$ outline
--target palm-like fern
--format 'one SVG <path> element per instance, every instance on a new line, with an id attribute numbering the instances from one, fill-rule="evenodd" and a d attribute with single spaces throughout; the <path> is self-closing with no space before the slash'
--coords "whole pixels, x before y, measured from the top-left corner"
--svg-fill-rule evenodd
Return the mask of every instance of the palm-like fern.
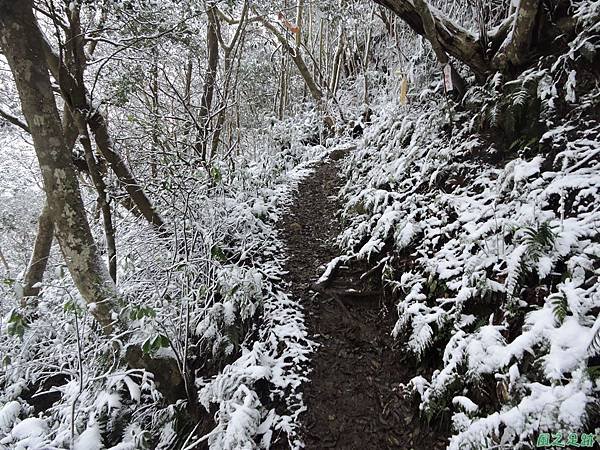
<path id="1" fill-rule="evenodd" d="M 528 76 L 504 83 L 504 79 L 500 74 L 496 74 L 483 88 L 472 89 L 466 94 L 464 102 L 474 110 L 481 111 L 477 114 L 481 129 L 491 128 L 501 131 L 508 137 L 513 138 L 520 127 L 528 126 L 524 119 L 537 97 L 537 86 L 544 73 L 540 71 L 532 73 Z"/>
<path id="2" fill-rule="evenodd" d="M 534 265 L 539 262 L 540 258 L 551 251 L 555 244 L 556 238 L 556 234 L 548 222 L 543 222 L 534 227 L 526 227 L 519 229 L 523 234 L 523 245 L 515 251 L 514 256 L 515 260 L 509 268 L 509 272 L 506 283 L 508 292 L 513 296 L 515 296 L 520 287 L 525 283 L 528 277 L 534 269 Z"/>

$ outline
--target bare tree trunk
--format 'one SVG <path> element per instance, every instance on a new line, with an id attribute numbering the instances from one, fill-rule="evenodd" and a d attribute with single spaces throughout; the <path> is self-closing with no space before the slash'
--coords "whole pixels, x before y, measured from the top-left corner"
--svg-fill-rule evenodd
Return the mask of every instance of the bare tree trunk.
<path id="1" fill-rule="evenodd" d="M 2 248 L 0 248 L 0 261 L 4 267 L 4 270 L 6 270 L 6 274 L 8 278 L 11 278 L 10 273 L 10 267 L 8 264 L 8 262 L 4 256 L 4 253 L 2 253 Z"/>
<path id="2" fill-rule="evenodd" d="M 285 107 L 286 97 L 286 80 L 287 64 L 286 53 L 282 48 L 281 62 L 280 66 L 279 87 L 279 96 L 278 119 L 281 120 L 284 118 Z"/>
<path id="3" fill-rule="evenodd" d="M 8 277 L 10 278 L 11 274 L 10 267 L 0 247 L 0 260 L 4 266 Z"/>
<path id="4" fill-rule="evenodd" d="M 211 159 L 217 152 L 221 134 L 227 112 L 227 104 L 230 94 L 230 87 L 233 76 L 234 68 L 232 63 L 237 56 L 238 59 L 237 72 L 239 72 L 239 63 L 241 56 L 249 2 L 245 0 L 239 23 L 229 44 L 225 43 L 220 32 L 218 33 L 219 41 L 224 50 L 224 80 L 222 92 L 222 98 L 219 107 L 214 133 L 212 138 L 211 153 Z M 237 76 L 235 82 L 237 85 Z"/>
<path id="5" fill-rule="evenodd" d="M 331 74 L 330 89 L 332 95 L 335 96 L 338 87 L 343 56 L 345 49 L 345 33 L 342 25 L 340 23 L 340 30 L 338 39 L 338 43 L 334 59 L 333 69 Z"/>
<path id="6" fill-rule="evenodd" d="M 98 195 L 98 203 L 102 212 L 105 235 L 107 250 L 109 274 L 113 281 L 117 282 L 117 254 L 115 236 L 115 232 L 112 219 L 112 215 L 106 192 L 106 186 L 99 170 L 92 148 L 91 142 L 85 121 L 79 117 L 80 135 L 80 141 L 84 149 L 86 160 L 92 180 Z"/>
<path id="7" fill-rule="evenodd" d="M 298 29 L 295 36 L 296 44 L 296 48 L 300 48 L 302 41 L 303 14 L 304 4 L 304 0 L 298 0 L 297 4 L 296 25 Z"/>
<path id="8" fill-rule="evenodd" d="M 365 48 L 363 57 L 359 58 L 363 75 L 364 81 L 363 98 L 363 102 L 368 108 L 369 102 L 369 95 L 368 72 L 368 68 L 371 57 L 372 37 L 372 26 L 373 20 L 375 13 L 375 6 L 373 5 L 371 9 L 369 24 L 369 28 L 368 28 L 364 46 Z M 355 34 L 358 36 L 358 33 Z"/>
<path id="9" fill-rule="evenodd" d="M 46 201 L 39 218 L 37 232 L 31 257 L 27 267 L 23 282 L 23 297 L 38 296 L 40 291 L 40 287 L 33 287 L 37 284 L 42 282 L 44 273 L 45 272 L 54 237 L 54 224 L 51 217 L 49 208 Z M 65 105 L 62 121 L 67 150 L 71 152 L 77 139 L 78 133 L 71 114 L 67 106 Z M 86 163 L 85 171 L 90 171 Z"/>
<path id="10" fill-rule="evenodd" d="M 153 51 L 153 57 L 151 73 L 151 83 L 150 88 L 152 95 L 152 130 L 151 134 L 152 144 L 151 156 L 150 158 L 151 174 L 154 179 L 158 176 L 157 161 L 157 156 L 159 148 L 158 138 L 159 116 L 159 101 L 158 78 L 158 49 L 154 48 Z M 185 93 L 186 97 L 189 98 L 189 94 Z"/>
<path id="11" fill-rule="evenodd" d="M 539 6 L 539 0 L 520 0 L 511 31 L 507 36 L 494 58 L 494 64 L 505 70 L 509 64 L 513 66 L 522 66 L 526 61 L 526 56 L 531 47 L 532 38 Z"/>
<path id="12" fill-rule="evenodd" d="M 51 216 L 49 207 L 46 201 L 38 220 L 37 232 L 31 257 L 23 282 L 23 297 L 38 296 L 41 288 L 37 285 L 43 281 L 43 277 L 47 264 L 52 244 L 54 231 L 54 223 Z"/>
<path id="13" fill-rule="evenodd" d="M 317 73 L 319 78 L 318 78 L 320 83 L 323 84 L 323 74 L 325 73 L 324 64 L 325 55 L 324 54 L 324 19 L 322 18 L 320 19 L 319 34 L 319 39 L 318 46 L 319 50 L 318 59 L 318 67 L 315 69 L 315 73 Z"/>
<path id="14" fill-rule="evenodd" d="M 307 7 L 308 11 L 308 22 L 306 26 L 307 33 L 303 35 L 305 36 L 304 41 L 306 45 L 310 52 L 314 54 L 315 49 L 314 42 L 314 22 L 313 3 L 309 2 Z"/>
<path id="15" fill-rule="evenodd" d="M 108 258 L 109 275 L 115 283 L 117 279 L 117 260 L 115 234 L 110 206 L 108 201 L 107 188 L 93 151 L 86 121 L 79 111 L 75 110 L 72 117 L 82 145 L 84 149 L 85 158 L 89 173 L 97 193 L 98 197 L 97 201 L 102 213 Z M 72 53 L 73 71 L 78 84 L 83 86 L 86 61 L 83 36 L 80 24 L 79 4 L 69 10 L 70 31 L 69 40 L 69 46 Z M 156 157 L 153 152 L 152 158 Z M 156 77 L 159 75 L 156 70 Z"/>
<path id="16" fill-rule="evenodd" d="M 90 230 L 71 156 L 66 145 L 51 85 L 41 40 L 41 33 L 32 10 L 32 0 L 0 0 L 0 44 L 13 74 L 21 101 L 22 109 L 30 129 L 41 170 L 51 216 L 56 228 L 56 235 L 69 270 L 77 288 L 89 306 L 90 311 L 107 333 L 112 331 L 114 319 L 116 288 L 100 258 Z"/>
<path id="17" fill-rule="evenodd" d="M 433 36 L 437 37 L 431 42 L 437 55 L 443 59 L 442 53 L 453 56 L 470 67 L 479 78 L 483 78 L 493 70 L 491 63 L 486 59 L 479 43 L 473 34 L 445 17 L 436 10 L 427 5 L 426 0 L 418 0 L 413 3 L 411 0 L 374 0 L 374 2 L 387 8 L 393 12 L 409 25 L 417 34 L 424 36 L 429 40 Z"/>
<path id="18" fill-rule="evenodd" d="M 63 131 L 67 147 L 71 151 L 72 151 L 77 141 L 78 135 L 79 135 L 77 127 L 74 121 L 73 116 L 70 111 L 68 105 L 64 104 L 63 117 L 62 123 L 63 125 Z"/>
<path id="19" fill-rule="evenodd" d="M 323 68 L 322 66 L 324 76 L 323 79 L 323 85 L 326 85 L 330 77 L 330 67 L 331 67 L 329 54 L 330 48 L 331 38 L 330 23 L 327 19 L 326 23 L 324 45 L 324 49 L 323 53 L 324 55 L 323 64 Z"/>

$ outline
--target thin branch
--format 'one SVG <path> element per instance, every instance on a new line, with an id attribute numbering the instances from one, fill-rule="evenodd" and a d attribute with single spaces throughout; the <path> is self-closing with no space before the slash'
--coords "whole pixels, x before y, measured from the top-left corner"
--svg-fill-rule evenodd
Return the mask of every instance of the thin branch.
<path id="1" fill-rule="evenodd" d="M 0 108 L 0 116 L 8 122 L 20 128 L 26 132 L 30 134 L 30 130 L 27 124 L 26 124 L 18 118 L 6 112 Z"/>

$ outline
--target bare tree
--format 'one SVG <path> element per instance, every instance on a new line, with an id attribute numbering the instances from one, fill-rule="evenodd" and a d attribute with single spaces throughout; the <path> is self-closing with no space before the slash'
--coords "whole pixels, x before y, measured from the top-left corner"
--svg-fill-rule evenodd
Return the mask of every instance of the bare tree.
<path id="1" fill-rule="evenodd" d="M 227 111 L 227 103 L 231 93 L 231 85 L 234 71 L 233 62 L 237 55 L 239 61 L 244 34 L 247 22 L 247 16 L 249 5 L 248 0 L 245 0 L 243 6 L 240 18 L 230 43 L 225 42 L 219 28 L 217 28 L 219 42 L 224 52 L 224 79 L 220 104 L 218 107 L 217 120 L 212 140 L 211 159 L 216 154 L 220 140 L 220 136 L 224 125 Z M 219 16 L 229 22 L 227 17 L 217 7 L 216 11 Z"/>
<path id="2" fill-rule="evenodd" d="M 257 13 L 257 18 L 263 25 L 263 26 L 275 36 L 283 48 L 290 56 L 307 86 L 313 98 L 318 105 L 321 105 L 323 98 L 323 93 L 321 87 L 317 84 L 305 62 L 299 47 L 297 47 L 291 43 L 285 35 L 263 15 Z"/>
<path id="3" fill-rule="evenodd" d="M 207 158 L 207 151 L 210 122 L 211 117 L 210 113 L 212 105 L 216 82 L 219 60 L 219 41 L 220 27 L 216 4 L 211 2 L 208 6 L 207 11 L 207 16 L 208 20 L 207 27 L 207 45 L 208 59 L 202 96 L 198 123 L 202 128 L 198 130 L 199 134 L 197 141 L 194 147 L 201 158 L 202 162 L 206 164 Z"/>

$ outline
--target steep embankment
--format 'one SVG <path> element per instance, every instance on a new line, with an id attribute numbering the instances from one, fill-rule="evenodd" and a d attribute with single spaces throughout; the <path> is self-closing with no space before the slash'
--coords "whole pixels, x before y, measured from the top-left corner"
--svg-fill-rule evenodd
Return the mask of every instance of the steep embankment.
<path id="1" fill-rule="evenodd" d="M 450 116 L 439 107 L 447 100 L 431 91 L 409 106 L 390 105 L 380 109 L 360 146 L 343 166 L 349 179 L 343 191 L 345 228 L 340 238 L 346 263 L 369 263 L 371 278 L 380 281 L 397 303 L 398 320 L 392 330 L 400 345 L 422 365 L 408 386 L 419 400 L 422 419 L 452 430 L 451 449 L 532 448 L 541 432 L 575 434 L 583 440 L 598 432 L 600 325 L 600 227 L 600 159 L 599 94 L 596 73 L 590 65 L 597 48 L 597 3 L 581 4 L 577 12 L 582 30 L 563 55 L 548 56 L 513 81 L 496 74 L 486 85 L 471 88 L 460 105 L 448 105 Z"/>

